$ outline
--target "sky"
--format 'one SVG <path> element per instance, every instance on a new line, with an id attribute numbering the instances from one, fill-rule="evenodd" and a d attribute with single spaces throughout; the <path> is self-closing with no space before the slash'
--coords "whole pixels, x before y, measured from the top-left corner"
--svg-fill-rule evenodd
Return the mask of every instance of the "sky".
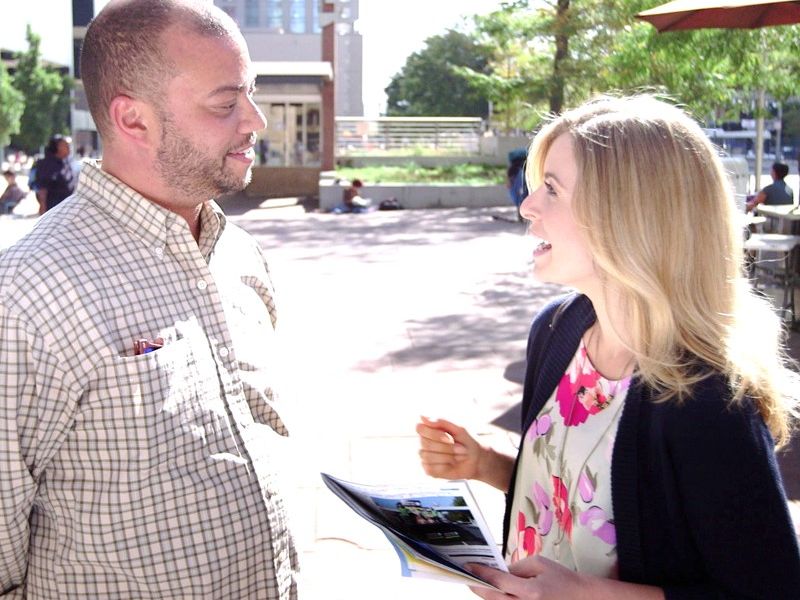
<path id="1" fill-rule="evenodd" d="M 359 0 L 359 19 L 355 27 L 363 36 L 363 94 L 365 115 L 375 117 L 385 108 L 385 90 L 393 75 L 402 68 L 408 55 L 423 48 L 425 39 L 461 24 L 475 14 L 484 14 L 498 8 L 501 0 Z M 42 36 L 41 49 L 43 58 L 62 64 L 72 64 L 71 0 L 0 0 L 3 5 L 3 17 L 0 21 L 0 47 L 21 51 L 26 49 L 25 32 L 26 23 L 31 23 L 34 31 Z M 96 9 L 104 6 L 108 0 L 95 0 Z"/>
<path id="2" fill-rule="evenodd" d="M 392 78 L 403 66 L 409 55 L 424 48 L 424 40 L 463 23 L 466 15 L 471 25 L 471 16 L 490 12 L 500 7 L 500 0 L 359 0 L 359 19 L 355 28 L 362 34 L 364 62 L 363 69 L 363 94 L 365 114 L 374 117 L 385 108 L 385 90 Z"/>

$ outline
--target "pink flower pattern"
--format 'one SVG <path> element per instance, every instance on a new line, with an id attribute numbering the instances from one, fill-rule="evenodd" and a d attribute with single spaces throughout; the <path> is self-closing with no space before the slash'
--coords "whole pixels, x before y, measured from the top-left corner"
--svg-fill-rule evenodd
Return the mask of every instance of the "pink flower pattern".
<path id="1" fill-rule="evenodd" d="M 571 539 L 572 535 L 573 518 L 569 506 L 568 489 L 562 480 L 556 476 L 552 476 L 553 492 L 553 503 L 555 510 L 555 516 L 558 523 L 561 528 L 566 534 L 568 539 Z"/>
<path id="2" fill-rule="evenodd" d="M 547 544 L 556 542 L 561 535 L 572 543 L 575 527 L 615 550 L 616 542 L 616 531 L 607 490 L 612 444 L 601 445 L 595 457 L 608 458 L 592 468 L 593 462 L 583 462 L 579 472 L 573 471 L 580 463 L 555 464 L 562 461 L 558 451 L 561 435 L 567 434 L 563 428 L 579 427 L 611 404 L 615 397 L 624 393 L 630 385 L 629 379 L 618 382 L 608 382 L 596 371 L 587 356 L 585 346 L 581 344 L 575 357 L 559 383 L 551 401 L 557 406 L 560 419 L 551 415 L 552 404 L 548 404 L 531 425 L 525 435 L 525 440 L 533 450 L 532 459 L 551 470 L 548 481 L 535 477 L 528 480 L 527 494 L 528 509 L 518 511 L 516 534 L 516 547 L 511 557 L 512 561 L 540 553 Z M 598 477 L 603 480 L 603 494 L 598 495 Z M 599 431 L 595 425 L 587 431 Z M 606 428 L 606 419 L 600 427 Z"/>
<path id="3" fill-rule="evenodd" d="M 526 516 L 521 510 L 518 514 L 517 525 L 517 547 L 512 556 L 512 561 L 520 560 L 528 556 L 539 554 L 542 548 L 542 541 L 540 536 L 535 527 L 526 525 Z"/>

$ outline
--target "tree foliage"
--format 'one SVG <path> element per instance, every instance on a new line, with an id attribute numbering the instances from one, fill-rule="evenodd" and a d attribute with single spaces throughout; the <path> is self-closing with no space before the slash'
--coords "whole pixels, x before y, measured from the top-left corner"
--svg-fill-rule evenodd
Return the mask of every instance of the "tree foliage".
<path id="1" fill-rule="evenodd" d="M 487 99 L 462 76 L 456 67 L 467 67 L 481 74 L 487 69 L 488 51 L 464 33 L 452 29 L 443 34 L 428 38 L 423 49 L 411 55 L 400 72 L 395 75 L 386 89 L 387 97 L 387 114 L 395 116 L 488 116 Z"/>
<path id="2" fill-rule="evenodd" d="M 499 10 L 475 18 L 474 41 L 479 47 L 491 49 L 488 69 L 480 71 L 466 66 L 456 69 L 495 106 L 495 126 L 505 130 L 530 130 L 547 113 L 557 113 L 598 93 L 615 92 L 656 91 L 672 97 L 702 119 L 721 119 L 751 107 L 754 89 L 765 89 L 769 96 L 781 100 L 800 93 L 800 26 L 787 26 L 748 30 L 707 29 L 694 31 L 659 33 L 651 25 L 636 18 L 636 14 L 659 3 L 653 0 L 516 0 L 501 3 Z"/>
<path id="3" fill-rule="evenodd" d="M 11 138 L 11 144 L 30 153 L 36 152 L 55 133 L 64 133 L 68 128 L 68 121 L 64 112 L 68 113 L 71 79 L 55 70 L 46 67 L 42 64 L 40 52 L 40 37 L 28 27 L 27 32 L 28 50 L 18 55 L 17 69 L 13 77 L 14 87 L 22 93 L 25 100 L 25 104 L 21 119 L 19 132 Z"/>
<path id="4" fill-rule="evenodd" d="M 13 85 L 12 80 L 2 62 L 0 62 L 0 148 L 5 147 L 9 143 L 11 136 L 19 132 L 21 119 L 25 104 L 23 95 Z"/>

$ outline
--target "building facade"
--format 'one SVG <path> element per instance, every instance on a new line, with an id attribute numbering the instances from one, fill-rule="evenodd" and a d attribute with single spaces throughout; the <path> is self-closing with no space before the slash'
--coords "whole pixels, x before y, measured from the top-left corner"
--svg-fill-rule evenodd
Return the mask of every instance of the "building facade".
<path id="1" fill-rule="evenodd" d="M 324 13 L 321 0 L 214 0 L 215 4 L 227 13 L 237 22 L 246 40 L 257 75 L 256 101 L 263 110 L 268 122 L 267 129 L 259 140 L 259 163 L 268 166 L 319 166 L 322 162 L 324 114 L 331 109 L 338 116 L 363 116 L 362 85 L 363 48 L 361 35 L 352 27 L 358 16 L 358 0 L 327 0 L 327 4 L 334 4 L 334 13 Z M 323 28 L 334 19 L 335 35 L 333 69 L 328 56 L 323 56 Z M 323 102 L 323 86 L 334 82 L 334 107 Z"/>

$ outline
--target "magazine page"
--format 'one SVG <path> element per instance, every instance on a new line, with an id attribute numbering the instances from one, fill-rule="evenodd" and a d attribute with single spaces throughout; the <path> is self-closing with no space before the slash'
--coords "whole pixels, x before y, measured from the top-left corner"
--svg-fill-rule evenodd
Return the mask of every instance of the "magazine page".
<path id="1" fill-rule="evenodd" d="M 487 586 L 463 567 L 469 563 L 481 563 L 507 572 L 506 566 L 475 501 L 466 481 L 447 481 L 440 483 L 426 483 L 419 486 L 370 486 L 343 481 L 322 472 L 322 477 L 327 486 L 358 514 L 381 529 L 395 548 L 401 561 L 401 568 L 403 576 L 421 576 Z"/>

